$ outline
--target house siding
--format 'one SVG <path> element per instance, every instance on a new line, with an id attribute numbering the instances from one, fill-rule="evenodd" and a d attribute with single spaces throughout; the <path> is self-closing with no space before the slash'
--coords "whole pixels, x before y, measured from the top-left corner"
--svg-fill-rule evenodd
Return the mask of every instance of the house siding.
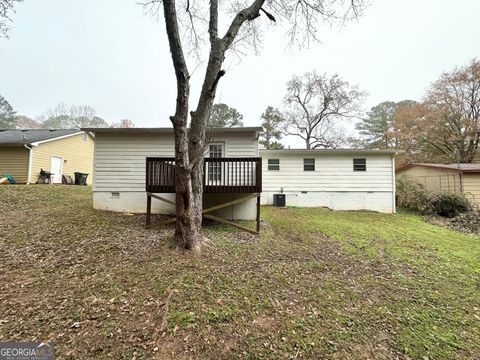
<path id="1" fill-rule="evenodd" d="M 398 178 L 404 177 L 406 176 L 416 181 L 423 186 L 425 190 L 436 192 L 461 192 L 461 183 L 460 174 L 455 170 L 443 169 L 430 167 L 412 166 L 398 171 Z"/>
<path id="2" fill-rule="evenodd" d="M 94 162 L 94 191 L 114 191 L 145 192 L 145 171 L 146 157 L 174 157 L 174 144 L 173 135 L 168 133 L 136 134 L 108 134 L 100 133 L 96 135 Z M 211 142 L 223 143 L 225 147 L 225 157 L 253 157 L 258 156 L 258 149 L 253 133 L 236 133 L 221 136 L 221 134 L 212 137 Z"/>
<path id="3" fill-rule="evenodd" d="M 29 150 L 22 146 L 0 146 L 0 178 L 7 174 L 12 175 L 17 183 L 26 183 L 28 180 L 28 170 Z"/>
<path id="4" fill-rule="evenodd" d="M 326 206 L 334 209 L 351 210 L 359 210 L 364 209 L 385 212 L 394 212 L 394 163 L 391 155 L 353 153 L 329 153 L 321 154 L 315 152 L 286 153 L 270 151 L 259 151 L 262 157 L 263 167 L 262 173 L 263 181 L 262 203 L 272 205 L 274 193 L 282 192 L 286 194 L 287 205 L 302 206 Z M 365 158 L 367 171 L 353 171 L 353 158 Z M 303 158 L 315 158 L 315 171 L 304 171 Z M 268 170 L 268 159 L 280 159 L 280 170 Z"/>
<path id="5" fill-rule="evenodd" d="M 141 213 L 146 211 L 145 174 L 146 157 L 174 157 L 174 142 L 172 133 L 152 133 L 128 134 L 114 133 L 97 133 L 95 139 L 93 200 L 95 209 L 112 211 Z M 211 143 L 223 143 L 226 157 L 258 157 L 258 146 L 255 131 L 251 132 L 225 133 L 217 133 L 209 139 Z M 255 198 L 245 202 L 228 207 L 216 212 L 216 215 L 229 219 L 255 220 L 256 208 Z M 212 206 L 244 196 L 246 194 L 204 194 L 204 206 Z M 153 200 L 152 205 L 152 213 L 175 213 L 174 207 L 158 200 Z M 163 194 L 160 196 L 175 201 L 175 194 Z"/>
<path id="6" fill-rule="evenodd" d="M 480 204 L 480 173 L 464 173 L 463 176 L 463 188 L 465 195 L 477 204 Z"/>
<path id="7" fill-rule="evenodd" d="M 63 171 L 63 175 L 69 175 L 74 177 L 74 172 L 81 172 L 88 173 L 87 184 L 92 184 L 93 180 L 93 163 L 94 141 L 92 138 L 84 133 L 79 134 L 63 138 L 42 143 L 32 149 L 32 182 L 37 182 L 41 168 L 50 172 L 51 166 L 51 156 L 58 156 L 64 158 Z"/>
<path id="8" fill-rule="evenodd" d="M 434 192 L 462 192 L 472 201 L 477 204 L 480 204 L 480 173 L 472 173 L 466 172 L 460 173 L 455 170 L 436 168 L 432 168 L 417 166 L 412 166 L 410 168 L 399 170 L 397 176 L 399 179 L 406 176 L 419 182 L 426 190 Z"/>
<path id="9" fill-rule="evenodd" d="M 478 150 L 477 150 L 472 160 L 472 163 L 480 163 L 480 151 Z"/>

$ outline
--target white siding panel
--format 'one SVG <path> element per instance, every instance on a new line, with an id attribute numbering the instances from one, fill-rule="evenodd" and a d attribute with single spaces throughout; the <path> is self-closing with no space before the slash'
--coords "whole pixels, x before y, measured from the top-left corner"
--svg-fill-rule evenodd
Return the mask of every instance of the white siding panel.
<path id="1" fill-rule="evenodd" d="M 391 155 L 361 155 L 340 153 L 336 155 L 328 154 L 287 154 L 262 154 L 263 170 L 263 192 L 278 192 L 282 190 L 286 192 L 316 191 L 353 192 L 393 192 L 393 176 Z M 353 158 L 366 158 L 367 172 L 353 171 Z M 303 171 L 303 158 L 311 158 L 315 158 L 315 171 Z M 268 170 L 268 158 L 280 160 L 280 171 Z"/>
<path id="2" fill-rule="evenodd" d="M 141 192 L 145 191 L 145 157 L 174 157 L 174 146 L 173 135 L 157 133 L 136 135 L 126 134 L 115 134 L 97 133 L 95 140 L 94 167 L 94 191 L 100 191 Z M 211 141 L 225 143 L 225 157 L 253 157 L 258 156 L 258 145 L 254 133 L 216 134 Z"/>

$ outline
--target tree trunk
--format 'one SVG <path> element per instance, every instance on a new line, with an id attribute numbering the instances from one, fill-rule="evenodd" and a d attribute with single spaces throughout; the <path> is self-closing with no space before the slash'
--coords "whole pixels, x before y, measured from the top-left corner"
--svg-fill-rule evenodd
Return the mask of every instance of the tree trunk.
<path id="1" fill-rule="evenodd" d="M 176 214 L 177 218 L 174 239 L 176 245 L 182 248 L 192 250 L 199 250 L 202 243 L 201 227 L 202 215 L 202 207 L 201 190 L 200 193 L 200 201 L 198 201 L 198 189 L 193 186 L 192 178 L 194 171 L 190 169 L 188 138 L 187 130 L 186 126 L 178 126 L 174 124 L 176 163 L 175 181 L 176 193 Z M 189 110 L 185 110 L 185 115 L 188 111 Z"/>
<path id="2" fill-rule="evenodd" d="M 210 0 L 210 9 L 209 30 L 211 47 L 209 59 L 199 101 L 196 110 L 191 113 L 191 130 L 187 129 L 189 101 L 189 75 L 180 38 L 175 4 L 175 0 L 163 0 L 164 15 L 169 44 L 177 82 L 177 94 L 175 115 L 170 118 L 174 127 L 175 145 L 175 158 L 176 174 L 175 178 L 176 196 L 176 214 L 177 218 L 174 238 L 177 245 L 186 249 L 199 250 L 203 242 L 201 231 L 203 200 L 203 163 L 205 148 L 207 123 L 215 95 L 218 82 L 225 72 L 221 69 L 225 56 L 225 51 L 229 48 L 236 37 L 244 21 L 256 19 L 265 0 L 257 0 L 250 6 L 237 13 L 226 33 L 222 39 L 218 38 L 218 1 Z"/>

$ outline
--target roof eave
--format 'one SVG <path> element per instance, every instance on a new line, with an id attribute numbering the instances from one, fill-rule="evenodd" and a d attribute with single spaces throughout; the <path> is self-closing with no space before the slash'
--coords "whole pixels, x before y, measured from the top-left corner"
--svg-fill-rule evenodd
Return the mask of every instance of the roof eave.
<path id="1" fill-rule="evenodd" d="M 370 149 L 260 149 L 261 152 L 270 153 L 283 153 L 287 154 L 304 153 L 316 153 L 320 154 L 324 153 L 351 154 L 355 153 L 368 154 L 395 155 L 403 152 L 399 150 L 392 150 Z"/>
<path id="2" fill-rule="evenodd" d="M 173 128 L 168 127 L 163 127 L 161 128 L 81 128 L 82 132 L 83 131 L 94 133 L 148 133 L 173 133 Z M 258 132 L 262 131 L 262 127 L 233 127 L 231 128 L 208 128 L 215 132 Z"/>

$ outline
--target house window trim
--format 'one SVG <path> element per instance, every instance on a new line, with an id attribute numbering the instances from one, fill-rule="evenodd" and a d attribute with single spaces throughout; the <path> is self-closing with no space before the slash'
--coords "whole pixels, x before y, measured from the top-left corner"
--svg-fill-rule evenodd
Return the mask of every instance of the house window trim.
<path id="1" fill-rule="evenodd" d="M 225 144 L 224 142 L 210 142 L 208 145 L 208 155 L 209 159 L 211 157 L 210 150 L 210 146 L 213 145 L 220 145 L 222 148 L 222 152 L 221 157 L 226 157 L 226 153 Z"/>
<path id="2" fill-rule="evenodd" d="M 213 164 L 214 163 L 209 163 L 207 169 L 206 168 L 207 174 L 207 178 L 209 183 L 220 183 L 223 181 L 224 173 L 223 175 L 223 170 L 220 164 L 219 163 Z M 210 148 L 213 145 L 217 145 L 221 146 L 221 154 L 220 158 L 226 157 L 226 153 L 225 144 L 224 142 L 210 142 L 208 145 L 208 157 L 212 159 Z"/>
<path id="3" fill-rule="evenodd" d="M 316 163 L 315 158 L 303 158 L 303 171 L 316 171 Z M 313 160 L 313 164 L 306 164 L 305 161 L 308 160 Z M 313 166 L 313 168 L 311 169 L 306 169 L 306 166 Z"/>
<path id="4" fill-rule="evenodd" d="M 279 171 L 280 169 L 280 159 L 278 158 L 274 158 L 272 159 L 268 159 L 267 164 L 267 170 L 270 171 Z M 270 160 L 275 160 L 279 163 L 275 164 L 270 164 Z M 275 169 L 271 169 L 270 167 L 271 165 L 276 166 L 278 167 Z"/>
<path id="5" fill-rule="evenodd" d="M 366 172 L 367 170 L 367 159 L 365 158 L 353 158 L 352 163 L 353 167 L 353 171 L 356 172 Z M 363 164 L 355 164 L 356 159 L 357 160 L 363 160 Z M 357 168 L 360 166 L 361 166 L 361 168 Z"/>

